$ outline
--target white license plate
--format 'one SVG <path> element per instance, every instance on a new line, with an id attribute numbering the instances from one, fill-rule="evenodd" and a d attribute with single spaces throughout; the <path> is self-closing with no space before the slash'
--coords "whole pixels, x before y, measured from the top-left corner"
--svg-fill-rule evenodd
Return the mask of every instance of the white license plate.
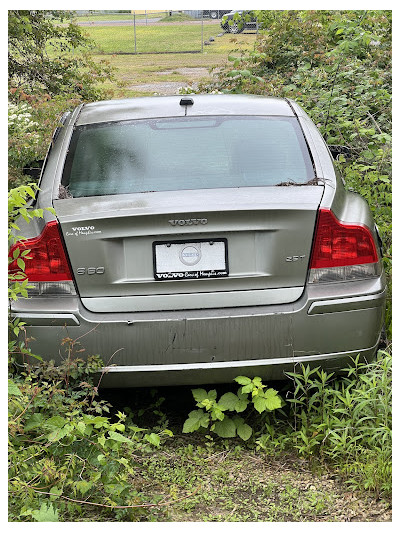
<path id="1" fill-rule="evenodd" d="M 217 239 L 215 240 L 185 241 L 157 242 L 153 242 L 154 264 L 154 276 L 156 280 L 169 280 L 209 278 L 224 277 L 228 276 L 227 245 L 226 239 Z"/>

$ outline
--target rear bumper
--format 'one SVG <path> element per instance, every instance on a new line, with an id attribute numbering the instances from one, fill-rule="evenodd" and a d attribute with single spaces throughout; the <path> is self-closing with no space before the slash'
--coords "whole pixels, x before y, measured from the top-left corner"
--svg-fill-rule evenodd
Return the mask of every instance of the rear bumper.
<path id="1" fill-rule="evenodd" d="M 77 341 L 75 345 L 76 350 L 85 349 L 76 356 L 99 354 L 108 368 L 100 384 L 111 387 L 146 386 L 230 382 L 238 375 L 259 376 L 267 380 L 282 379 L 286 371 L 293 371 L 300 363 L 323 367 L 330 371 L 345 367 L 350 358 L 359 354 L 368 361 L 372 358 L 378 345 L 385 309 L 385 281 L 383 277 L 372 280 L 315 286 L 307 286 L 300 299 L 290 304 L 177 311 L 129 313 L 92 313 L 83 308 L 78 298 L 35 298 L 17 301 L 11 313 L 26 322 L 27 336 L 35 338 L 30 345 L 32 352 L 59 363 L 66 357 L 65 346 L 60 345 L 63 338 L 69 337 Z"/>

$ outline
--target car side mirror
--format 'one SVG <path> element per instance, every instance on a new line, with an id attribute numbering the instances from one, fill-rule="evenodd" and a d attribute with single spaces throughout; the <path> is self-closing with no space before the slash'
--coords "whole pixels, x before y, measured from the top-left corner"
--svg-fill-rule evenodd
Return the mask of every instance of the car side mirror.
<path id="1" fill-rule="evenodd" d="M 42 167 L 43 167 L 44 159 L 41 160 L 33 161 L 24 167 L 23 168 L 23 174 L 27 175 L 35 179 L 38 179 L 41 173 Z"/>

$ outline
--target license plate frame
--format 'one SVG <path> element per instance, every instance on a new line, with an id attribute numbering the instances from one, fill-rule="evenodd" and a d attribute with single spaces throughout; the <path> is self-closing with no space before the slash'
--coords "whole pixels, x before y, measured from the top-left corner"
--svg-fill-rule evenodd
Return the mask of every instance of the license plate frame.
<path id="1" fill-rule="evenodd" d="M 226 238 L 216 238 L 214 239 L 194 239 L 174 240 L 154 241 L 152 246 L 153 252 L 153 273 L 155 281 L 160 281 L 204 279 L 223 278 L 229 276 L 228 252 L 228 242 Z M 211 254 L 211 246 L 215 246 L 214 247 Z M 163 260 L 165 264 L 162 265 Z"/>

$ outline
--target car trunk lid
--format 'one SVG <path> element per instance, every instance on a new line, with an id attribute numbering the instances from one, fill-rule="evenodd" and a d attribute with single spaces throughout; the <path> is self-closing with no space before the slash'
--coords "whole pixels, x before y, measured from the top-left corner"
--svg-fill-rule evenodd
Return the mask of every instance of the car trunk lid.
<path id="1" fill-rule="evenodd" d="M 296 186 L 252 187 L 146 193 L 61 199 L 53 201 L 60 224 L 80 297 L 84 306 L 92 312 L 126 312 L 249 306 L 293 302 L 301 296 L 305 286 L 317 211 L 323 192 L 323 186 Z"/>

